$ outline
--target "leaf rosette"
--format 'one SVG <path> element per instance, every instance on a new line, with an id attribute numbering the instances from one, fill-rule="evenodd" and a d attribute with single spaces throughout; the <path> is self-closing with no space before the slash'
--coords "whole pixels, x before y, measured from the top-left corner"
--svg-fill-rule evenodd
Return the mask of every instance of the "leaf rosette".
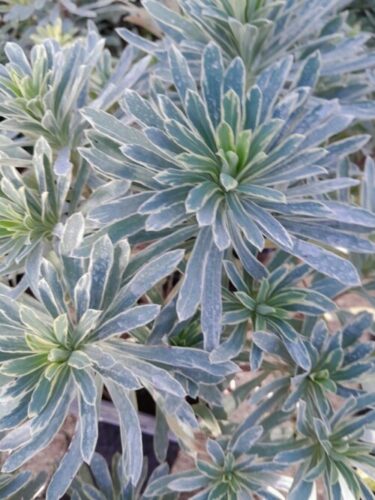
<path id="1" fill-rule="evenodd" d="M 290 90 L 285 93 L 284 86 L 293 62 L 288 57 L 266 69 L 247 93 L 245 88 L 246 72 L 242 61 L 237 58 L 225 70 L 219 47 L 210 43 L 204 51 L 201 82 L 198 90 L 186 60 L 176 48 L 171 48 L 169 61 L 176 95 L 161 94 L 149 102 L 131 90 L 125 93 L 125 109 L 142 130 L 131 128 L 106 114 L 87 109 L 84 113 L 96 131 L 89 136 L 94 148 L 81 150 L 82 155 L 101 172 L 116 177 L 132 179 L 134 194 L 94 210 L 89 216 L 105 225 L 122 219 L 137 221 L 139 231 L 143 228 L 139 215 L 145 216 L 145 229 L 155 235 L 176 232 L 176 239 L 180 227 L 196 238 L 186 270 L 176 309 L 181 320 L 191 317 L 202 303 L 202 324 L 207 346 L 210 350 L 218 343 L 221 311 L 220 284 L 224 252 L 234 251 L 249 274 L 258 280 L 267 276 L 267 271 L 257 258 L 257 253 L 265 248 L 267 242 L 301 259 L 315 269 L 348 285 L 359 283 L 358 274 L 350 262 L 318 245 L 367 253 L 373 252 L 374 246 L 361 235 L 375 226 L 375 216 L 364 209 L 335 201 L 328 196 L 330 192 L 354 185 L 358 182 L 350 178 L 330 179 L 327 172 L 338 159 L 361 146 L 369 139 L 365 136 L 339 140 L 332 139 L 352 123 L 352 117 L 341 113 L 337 102 L 310 98 L 319 62 L 314 55 L 308 59 Z M 118 143 L 125 157 L 124 165 L 120 165 Z M 106 144 L 104 155 L 97 146 L 98 140 Z M 134 225 L 127 225 L 135 233 Z"/>
<path id="2" fill-rule="evenodd" d="M 336 304 L 323 291 L 329 291 L 328 287 L 321 292 L 314 289 L 318 281 L 309 288 L 301 286 L 301 281 L 311 278 L 311 268 L 306 265 L 300 265 L 291 270 L 286 266 L 279 266 L 271 272 L 268 278 L 264 278 L 258 282 L 245 273 L 241 274 L 233 262 L 225 261 L 226 273 L 236 291 L 223 290 L 224 303 L 223 324 L 235 325 L 235 329 L 229 338 L 214 352 L 215 359 L 220 359 L 224 353 L 237 354 L 241 351 L 248 332 L 249 321 L 253 330 L 250 354 L 250 364 L 253 369 L 258 369 L 261 364 L 263 356 L 262 345 L 263 332 L 273 332 L 284 344 L 287 351 L 296 364 L 305 368 L 310 368 L 311 361 L 305 338 L 296 329 L 292 321 L 297 314 L 310 316 L 314 317 L 336 309 Z"/>
<path id="3" fill-rule="evenodd" d="M 284 468 L 279 464 L 258 458 L 253 451 L 254 446 L 261 436 L 263 430 L 260 425 L 239 425 L 230 437 L 224 435 L 217 441 L 209 439 L 207 443 L 207 458 L 203 459 L 196 458 L 194 469 L 155 479 L 149 485 L 145 493 L 146 498 L 171 492 L 191 492 L 200 491 L 191 497 L 196 500 L 207 499 L 238 500 L 253 499 L 258 497 L 271 500 L 283 498 L 278 489 L 278 474 Z"/>
<path id="4" fill-rule="evenodd" d="M 39 263 L 41 256 L 51 250 L 53 238 L 58 234 L 57 227 L 66 209 L 66 199 L 70 188 L 71 176 L 70 172 L 63 176 L 56 176 L 53 169 L 53 154 L 47 142 L 41 137 L 35 145 L 31 168 L 28 160 L 19 159 L 23 166 L 28 167 L 23 173 L 19 173 L 13 165 L 0 167 L 1 176 L 0 181 L 0 247 L 2 255 L 2 261 L 0 265 L 0 274 L 5 275 L 25 270 L 31 280 L 38 272 Z M 7 160 L 3 155 L 2 162 L 6 164 Z M 14 161 L 14 156 L 9 162 Z"/>
<path id="5" fill-rule="evenodd" d="M 199 78 L 201 54 L 207 43 L 214 42 L 219 45 L 226 60 L 230 62 L 237 57 L 241 58 L 247 70 L 247 83 L 251 86 L 262 71 L 288 55 L 293 55 L 295 62 L 294 70 L 298 71 L 308 57 L 315 52 L 320 52 L 322 60 L 316 93 L 327 98 L 339 98 L 358 119 L 373 119 L 375 112 L 373 103 L 370 98 L 372 86 L 367 69 L 375 67 L 375 54 L 370 44 L 371 34 L 353 29 L 348 20 L 348 11 L 344 10 L 352 0 L 297 0 L 289 1 L 267 0 L 263 1 L 245 0 L 182 0 L 175 11 L 154 0 L 145 0 L 144 5 L 153 19 L 158 22 L 167 36 L 160 43 L 146 41 L 129 30 L 120 29 L 119 34 L 128 42 L 153 55 L 159 62 L 155 70 L 165 78 L 167 72 L 166 63 L 168 46 L 176 43 L 191 63 L 194 75 Z"/>
<path id="6" fill-rule="evenodd" d="M 306 411 L 306 406 L 301 404 L 298 414 L 297 425 L 299 434 L 301 438 L 289 451 L 283 451 L 276 455 L 275 461 L 283 464 L 299 463 L 292 487 L 289 494 L 289 498 L 297 500 L 303 495 L 310 495 L 317 481 L 322 478 L 327 498 L 352 498 L 369 500 L 373 499 L 373 493 L 361 476 L 361 472 L 366 471 L 372 478 L 375 463 L 373 453 L 374 447 L 370 429 L 374 424 L 374 394 L 366 394 L 357 398 L 351 397 L 327 420 L 322 420 L 318 418 L 308 418 Z M 365 411 L 365 415 L 358 415 L 360 411 Z"/>
<path id="7" fill-rule="evenodd" d="M 129 255 L 129 246 L 125 240 L 114 247 L 107 235 L 94 244 L 89 258 L 74 257 L 73 252 L 80 244 L 84 231 L 83 217 L 78 213 L 67 220 L 60 246 L 61 257 L 53 263 L 43 260 L 38 290 L 40 303 L 27 297 L 22 301 L 15 301 L 6 296 L 1 297 L 0 373 L 10 379 L 2 388 L 2 398 L 16 403 L 0 420 L 0 430 L 7 430 L 7 434 L 0 442 L 0 450 L 12 451 L 3 467 L 3 471 L 14 471 L 51 442 L 70 411 L 73 399 L 78 402 L 78 428 L 68 452 L 62 460 L 48 489 L 47 498 L 57 498 L 64 493 L 84 460 L 89 464 L 94 452 L 98 434 L 98 414 L 104 383 L 119 413 L 123 448 L 127 451 L 123 459 L 124 475 L 136 485 L 141 473 L 143 460 L 141 431 L 132 392 L 143 387 L 149 391 L 168 420 L 171 414 L 185 426 L 196 426 L 194 414 L 185 400 L 189 380 L 196 384 L 217 384 L 236 369 L 235 364 L 227 363 L 213 365 L 209 363 L 208 354 L 199 350 L 170 347 L 165 345 L 149 346 L 137 342 L 136 331 L 152 322 L 159 315 L 160 306 L 150 303 L 136 304 L 153 286 L 173 271 L 184 255 L 182 250 L 175 250 L 149 262 L 130 277 L 125 276 Z"/>
<path id="8" fill-rule="evenodd" d="M 268 354 L 270 363 L 268 370 L 280 371 L 281 376 L 267 384 L 254 394 L 251 399 L 253 404 L 257 404 L 267 395 L 271 401 L 277 391 L 284 392 L 282 407 L 285 412 L 294 411 L 300 402 L 305 402 L 308 414 L 324 420 L 330 417 L 338 400 L 361 396 L 366 392 L 360 384 L 365 382 L 374 373 L 374 363 L 373 359 L 374 343 L 370 340 L 365 340 L 365 334 L 372 330 L 372 316 L 367 313 L 362 313 L 346 324 L 343 329 L 333 334 L 329 333 L 326 323 L 322 320 L 317 321 L 309 335 L 304 336 L 304 346 L 308 353 L 309 366 L 302 367 L 298 365 L 275 334 L 264 332 L 256 332 L 253 336 L 253 341 Z M 275 358 L 280 363 L 274 363 Z"/>

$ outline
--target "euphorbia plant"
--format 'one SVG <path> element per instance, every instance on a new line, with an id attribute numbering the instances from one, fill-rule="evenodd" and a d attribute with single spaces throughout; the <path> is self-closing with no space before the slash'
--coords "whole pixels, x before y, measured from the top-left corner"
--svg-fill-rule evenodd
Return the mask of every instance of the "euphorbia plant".
<path id="1" fill-rule="evenodd" d="M 73 397 L 77 397 L 79 405 L 79 420 L 76 436 L 77 446 L 72 446 L 48 489 L 47 497 L 52 499 L 63 493 L 62 486 L 66 480 L 66 467 L 78 469 L 84 459 L 89 464 L 95 450 L 97 436 L 98 404 L 104 384 L 107 388 L 119 412 L 122 425 L 122 436 L 128 453 L 124 458 L 124 470 L 131 479 L 138 481 L 142 468 L 141 435 L 130 392 L 145 386 L 155 397 L 162 411 L 167 413 L 173 408 L 176 419 L 194 426 L 193 414 L 183 398 L 186 394 L 183 385 L 169 374 L 167 370 L 180 371 L 181 382 L 194 369 L 195 375 L 192 382 L 218 383 L 236 367 L 233 363 L 211 365 L 207 353 L 175 347 L 148 347 L 120 338 L 124 331 L 131 335 L 132 331 L 150 323 L 158 314 L 160 306 L 153 304 L 135 305 L 139 298 L 173 270 L 183 256 L 183 252 L 177 250 L 150 261 L 128 281 L 125 274 L 129 256 L 129 247 L 125 241 L 114 247 L 107 235 L 98 240 L 93 247 L 89 259 L 74 258 L 72 254 L 79 245 L 83 232 L 83 219 L 77 213 L 68 220 L 62 236 L 60 252 L 60 263 L 54 264 L 46 261 L 42 264 L 41 277 L 38 287 L 41 304 L 33 302 L 22 304 L 2 297 L 3 318 L 0 372 L 10 378 L 10 383 L 4 387 L 2 396 L 5 400 L 17 398 L 17 406 L 0 420 L 0 429 L 9 431 L 0 443 L 0 449 L 14 451 L 4 463 L 4 470 L 11 471 L 20 466 L 51 441 L 66 417 Z M 14 436 L 20 436 L 14 446 Z"/>
<path id="2" fill-rule="evenodd" d="M 0 69 L 0 449 L 1 453 L 0 498 L 34 497 L 44 490 L 47 499 L 171 500 L 185 493 L 199 500 L 308 498 L 322 489 L 327 499 L 370 499 L 374 473 L 373 314 L 364 310 L 373 300 L 374 169 L 370 137 L 362 132 L 361 119 L 373 116 L 373 52 L 368 34 L 350 26 L 346 0 L 184 0 L 180 2 L 144 0 L 144 8 L 164 32 L 163 40 L 153 41 L 129 31 L 119 33 L 131 44 L 121 53 L 111 34 L 110 46 L 118 48 L 110 55 L 92 22 L 84 35 L 80 18 L 100 12 L 100 27 L 112 33 L 117 2 L 62 2 L 64 22 L 69 18 L 69 36 L 63 37 L 65 25 L 41 11 L 52 2 L 26 2 L 27 9 L 14 8 L 14 1 L 5 4 L 9 18 L 30 11 L 34 17 L 16 24 L 18 30 L 44 19 L 28 33 L 14 32 L 14 40 L 6 46 L 6 62 Z M 49 477 L 20 471 L 53 441 L 72 412 L 77 425 L 69 447 Z M 96 452 L 101 420 L 109 404 L 120 425 L 121 454 L 114 455 L 112 472 Z M 147 482 L 138 402 L 148 393 L 155 406 L 154 450 L 158 465 Z M 173 473 L 165 462 L 171 433 L 194 464 L 191 469 Z M 38 42 L 30 51 L 31 37 Z"/>
<path id="3" fill-rule="evenodd" d="M 56 173 L 68 173 L 72 163 L 79 163 L 74 150 L 82 143 L 82 135 L 86 125 L 79 111 L 83 107 L 89 105 L 106 109 L 115 104 L 126 84 L 133 85 L 142 75 L 148 60 L 141 61 L 139 69 L 135 66 L 130 70 L 133 54 L 131 50 L 126 50 L 116 68 L 109 53 L 104 49 L 105 40 L 101 38 L 92 25 L 87 36 L 61 47 L 55 40 L 46 40 L 40 44 L 36 44 L 28 56 L 18 44 L 9 41 L 4 50 L 9 62 L 1 66 L 0 85 L 1 100 L 0 105 L 0 112 L 3 118 L 1 125 L 2 130 L 11 131 L 15 134 L 23 134 L 25 143 L 32 144 L 42 135 L 54 150 L 55 169 Z M 120 88 L 118 79 L 122 79 Z M 107 71 L 111 72 L 110 78 Z"/>
<path id="4" fill-rule="evenodd" d="M 375 226 L 375 216 L 364 209 L 317 196 L 356 184 L 352 179 L 342 177 L 333 183 L 327 176 L 327 168 L 353 146 L 351 140 L 333 141 L 325 148 L 321 145 L 351 125 L 352 117 L 341 112 L 337 102 L 311 99 L 310 88 L 314 85 L 319 64 L 314 54 L 307 60 L 289 93 L 284 95 L 284 84 L 291 70 L 292 58 L 287 58 L 272 65 L 260 75 L 255 85 L 246 91 L 246 68 L 238 57 L 225 69 L 219 48 L 214 44 L 208 44 L 203 55 L 201 82 L 198 88 L 190 72 L 188 62 L 177 49 L 170 50 L 169 59 L 174 88 L 178 91 L 172 98 L 161 92 L 152 103 L 131 90 L 125 93 L 124 110 L 138 125 L 143 133 L 123 125 L 104 113 L 88 109 L 84 114 L 96 131 L 111 139 L 113 146 L 103 155 L 95 145 L 95 134 L 92 150 L 83 150 L 82 155 L 98 170 L 114 177 L 130 177 L 142 192 L 133 194 L 106 206 L 94 209 L 89 216 L 100 223 L 114 222 L 124 218 L 135 221 L 130 226 L 131 231 L 146 229 L 149 234 L 189 227 L 188 238 L 196 237 L 178 299 L 177 309 L 180 320 L 190 318 L 202 303 L 202 325 L 207 348 L 211 350 L 218 345 L 220 333 L 220 285 L 224 252 L 235 252 L 248 273 L 256 279 L 264 278 L 268 272 L 256 258 L 257 252 L 264 249 L 266 241 L 301 259 L 316 269 L 348 285 L 358 284 L 358 274 L 352 264 L 312 242 L 363 252 L 373 252 L 373 245 L 355 233 Z M 112 141 L 118 142 L 124 155 L 123 167 L 119 161 L 118 151 Z M 366 142 L 366 136 L 357 136 L 354 142 L 354 148 Z"/>
<path id="5" fill-rule="evenodd" d="M 154 0 L 145 0 L 144 4 L 151 15 L 160 25 L 167 37 L 159 43 L 146 41 L 128 30 L 120 29 L 119 34 L 126 40 L 137 45 L 140 49 L 152 54 L 161 62 L 157 71 L 164 76 L 165 72 L 166 47 L 172 42 L 178 45 L 192 64 L 195 76 L 199 75 L 200 56 L 207 43 L 214 40 L 221 48 L 225 59 L 230 62 L 238 56 L 242 59 L 247 70 L 246 75 L 247 84 L 251 85 L 262 71 L 289 54 L 294 56 L 294 69 L 297 71 L 307 58 L 314 53 L 320 55 L 322 62 L 318 77 L 320 82 L 315 92 L 329 98 L 339 98 L 357 116 L 363 119 L 370 119 L 374 117 L 375 108 L 369 97 L 372 89 L 367 70 L 375 65 L 375 55 L 371 47 L 371 34 L 364 31 L 356 33 L 348 22 L 348 12 L 345 8 L 352 4 L 351 0 L 295 0 L 289 1 L 267 0 L 262 1 L 244 0 L 183 0 L 175 3 L 175 9 Z"/>
<path id="6" fill-rule="evenodd" d="M 12 166 L 5 166 L 1 167 L 0 222 L 0 239 L 3 258 L 1 265 L 1 275 L 8 275 L 20 270 L 26 269 L 29 276 L 38 277 L 38 262 L 41 256 L 50 248 L 53 237 L 58 231 L 58 225 L 65 211 L 68 193 L 71 183 L 71 173 L 61 176 L 54 174 L 52 152 L 48 144 L 42 136 L 35 144 L 35 150 L 32 162 L 24 161 L 23 163 L 29 171 L 22 176 Z"/>

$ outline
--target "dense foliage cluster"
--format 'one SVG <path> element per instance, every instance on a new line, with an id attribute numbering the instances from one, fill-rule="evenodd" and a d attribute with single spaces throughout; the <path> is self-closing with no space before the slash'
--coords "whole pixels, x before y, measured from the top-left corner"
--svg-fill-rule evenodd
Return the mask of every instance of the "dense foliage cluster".
<path id="1" fill-rule="evenodd" d="M 375 52 L 373 38 L 375 7 L 370 3 L 345 0 L 145 0 L 140 3 L 115 0 L 7 0 L 0 3 L 0 371 L 0 499 L 35 498 L 85 500 L 176 500 L 184 493 L 197 500 L 300 499 L 314 498 L 368 500 L 374 498 L 375 463 L 374 320 L 375 294 L 375 171 L 372 121 L 375 117 Z M 69 448 L 51 474 L 31 475 L 27 463 L 53 441 L 72 411 L 76 416 L 76 427 Z M 96 451 L 103 400 L 111 401 L 120 425 L 122 453 L 114 455 L 111 468 Z M 148 471 L 142 448 L 142 430 L 137 399 L 147 392 L 156 404 L 154 447 L 159 467 Z M 171 432 L 194 465 L 188 471 L 170 472 L 166 459 Z"/>

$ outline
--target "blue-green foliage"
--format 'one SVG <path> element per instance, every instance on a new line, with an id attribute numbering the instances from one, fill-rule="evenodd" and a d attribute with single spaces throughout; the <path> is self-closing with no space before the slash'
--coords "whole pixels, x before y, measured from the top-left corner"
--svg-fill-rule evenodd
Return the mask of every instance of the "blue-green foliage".
<path id="1" fill-rule="evenodd" d="M 136 485 L 132 484 L 124 474 L 123 468 L 121 466 L 121 455 L 117 453 L 112 458 L 111 469 L 109 469 L 107 462 L 101 455 L 95 453 L 89 467 L 85 465 L 81 468 L 69 491 L 72 500 L 89 500 L 93 498 L 103 500 L 137 500 L 146 498 L 142 493 L 145 487 L 145 483 L 148 470 L 146 460 L 144 464 L 141 477 Z M 170 468 L 165 464 L 161 464 L 152 473 L 149 478 L 150 482 L 160 479 L 168 474 Z M 177 500 L 177 494 L 170 493 L 165 495 L 156 497 L 151 497 L 151 500 Z"/>
<path id="2" fill-rule="evenodd" d="M 130 44 L 122 51 L 114 34 L 106 41 L 116 48 L 111 55 L 97 29 L 113 25 L 125 7 L 117 2 L 26 1 L 21 3 L 8 1 L 0 8 L 6 25 L 0 27 L 0 44 L 8 39 L 0 68 L 0 452 L 5 452 L 0 475 L 0 499 L 33 498 L 42 492 L 48 500 L 69 496 L 74 500 L 174 500 L 186 492 L 197 500 L 306 499 L 323 485 L 325 498 L 365 500 L 373 498 L 375 426 L 373 314 L 374 297 L 375 171 L 367 120 L 375 116 L 373 100 L 375 56 L 369 34 L 353 24 L 348 0 L 218 0 L 144 1 L 144 25 L 165 33 L 159 41 L 120 28 L 119 35 Z M 49 478 L 18 470 L 51 443 L 72 411 L 78 416 L 71 444 Z M 111 400 L 120 425 L 122 454 L 114 457 L 111 471 L 96 450 L 103 397 Z M 137 396 L 147 391 L 156 405 L 154 448 L 159 465 L 147 481 Z M 170 433 L 194 460 L 193 469 L 173 474 L 165 463 Z M 82 18 L 93 18 L 97 21 L 84 32 Z M 196 436 L 203 436 L 205 451 L 199 453 Z"/>
<path id="3" fill-rule="evenodd" d="M 35 477 L 33 477 L 31 473 L 27 471 L 23 471 L 18 473 L 12 474 L 0 473 L 0 492 L 1 498 L 12 500 L 16 500 L 20 498 L 34 498 L 42 493 L 46 480 L 46 474 L 42 473 Z"/>
<path id="4" fill-rule="evenodd" d="M 248 83 L 252 83 L 260 73 L 274 63 L 289 54 L 294 55 L 294 71 L 297 71 L 307 58 L 318 51 L 322 62 L 319 74 L 315 77 L 320 79 L 316 91 L 320 95 L 342 100 L 356 116 L 364 119 L 374 117 L 375 109 L 372 101 L 368 99 L 372 88 L 367 70 L 375 66 L 375 52 L 368 47 L 371 40 L 371 33 L 363 31 L 356 33 L 348 20 L 348 11 L 344 9 L 350 4 L 352 0 L 295 0 L 289 1 L 267 0 L 258 1 L 248 0 L 184 0 L 177 2 L 178 8 L 172 10 L 154 0 L 144 0 L 145 6 L 166 33 L 166 38 L 161 44 L 147 42 L 127 30 L 118 30 L 124 39 L 159 58 L 160 62 L 159 74 L 166 75 L 166 57 L 165 48 L 172 43 L 178 44 L 191 61 L 196 73 L 199 73 L 200 56 L 207 43 L 214 40 L 221 48 L 225 58 L 229 63 L 237 56 L 241 57 L 247 70 L 246 78 Z"/>
<path id="5" fill-rule="evenodd" d="M 96 207 L 88 216 L 101 223 L 117 222 L 125 215 L 127 221 L 132 220 L 150 233 L 189 228 L 188 238 L 196 236 L 177 304 L 178 317 L 182 320 L 192 317 L 201 303 L 203 333 L 209 350 L 217 347 L 220 335 L 220 285 L 224 253 L 231 255 L 235 252 L 248 273 L 258 280 L 267 276 L 267 271 L 256 258 L 256 253 L 263 250 L 267 238 L 274 245 L 303 260 L 315 269 L 348 285 L 356 285 L 359 279 L 356 270 L 349 262 L 319 246 L 315 242 L 355 252 L 371 253 L 375 247 L 360 235 L 375 226 L 375 216 L 366 210 L 319 195 L 356 184 L 355 180 L 343 177 L 332 183 L 326 168 L 347 152 L 347 148 L 352 151 L 366 142 L 366 135 L 333 142 L 323 148 L 329 139 L 346 129 L 352 122 L 352 116 L 337 112 L 341 108 L 337 102 L 311 99 L 311 89 L 306 86 L 305 77 L 317 63 L 315 54 L 307 60 L 293 86 L 285 94 L 284 87 L 293 62 L 289 56 L 261 73 L 255 85 L 247 91 L 245 85 L 246 68 L 238 57 L 225 70 L 219 47 L 211 43 L 206 48 L 203 55 L 201 79 L 199 89 L 190 71 L 188 63 L 177 49 L 170 50 L 169 59 L 173 82 L 177 95 L 158 94 L 149 102 L 133 91 L 126 91 L 124 102 L 125 112 L 132 117 L 144 133 L 122 126 L 107 114 L 87 109 L 85 115 L 97 132 L 118 142 L 124 156 L 123 165 L 116 166 L 113 150 L 110 158 L 101 156 L 96 145 L 81 154 L 99 170 L 115 177 L 132 178 L 134 187 L 139 185 L 143 192 L 129 195 L 103 207 Z M 206 261 L 203 272 L 197 272 Z M 207 282 L 213 284 L 208 292 Z"/>

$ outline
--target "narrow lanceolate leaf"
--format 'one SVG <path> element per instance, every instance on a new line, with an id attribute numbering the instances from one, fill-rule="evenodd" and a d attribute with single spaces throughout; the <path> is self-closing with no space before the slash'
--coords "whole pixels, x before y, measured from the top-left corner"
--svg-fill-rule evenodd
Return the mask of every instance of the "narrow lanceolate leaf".
<path id="1" fill-rule="evenodd" d="M 157 367 L 150 363 L 146 363 L 138 359 L 134 359 L 129 356 L 126 360 L 127 365 L 132 373 L 144 381 L 149 381 L 154 388 L 163 392 L 165 392 L 177 397 L 181 398 L 185 396 L 185 392 L 181 384 L 176 380 L 166 371 Z"/>
<path id="2" fill-rule="evenodd" d="M 53 476 L 47 490 L 46 499 L 51 500 L 62 497 L 70 485 L 77 473 L 83 462 L 80 445 L 81 437 L 81 433 L 78 427 L 78 430 L 74 436 L 66 453 L 59 464 L 56 471 Z"/>
<path id="3" fill-rule="evenodd" d="M 69 255 L 79 246 L 82 241 L 84 233 L 84 219 L 82 214 L 78 213 L 71 216 L 67 221 L 64 227 L 63 233 L 61 241 L 61 252 L 65 255 Z"/>
<path id="4" fill-rule="evenodd" d="M 89 370 L 77 369 L 73 369 L 72 371 L 74 379 L 77 385 L 82 397 L 86 404 L 90 405 L 94 405 L 96 401 L 97 395 L 97 389 L 94 378 L 92 374 Z"/>
<path id="5" fill-rule="evenodd" d="M 110 379 L 127 389 L 131 390 L 135 390 L 139 388 L 140 384 L 137 378 L 133 375 L 129 369 L 123 366 L 122 362 L 117 361 L 116 354 L 112 354 L 108 349 L 104 349 L 105 345 L 88 344 L 85 348 L 85 355 L 89 358 L 91 363 L 98 372 L 105 377 Z"/>
<path id="6" fill-rule="evenodd" d="M 221 102 L 223 70 L 222 56 L 220 51 L 215 44 L 211 44 L 206 47 L 203 67 L 204 73 L 202 77 L 204 95 L 211 121 L 214 127 L 219 125 L 221 117 Z"/>
<path id="7" fill-rule="evenodd" d="M 33 434 L 32 439 L 27 444 L 13 452 L 13 454 L 9 456 L 2 469 L 7 472 L 11 472 L 15 470 L 32 457 L 39 451 L 47 446 L 60 428 L 64 421 L 68 412 L 71 398 L 72 398 L 71 390 L 71 386 L 68 382 L 64 388 L 57 405 L 54 405 L 54 410 L 47 424 Z M 37 416 L 40 417 L 47 412 L 43 412 Z"/>
<path id="8" fill-rule="evenodd" d="M 360 279 L 357 271 L 351 262 L 336 255 L 324 249 L 317 246 L 301 240 L 294 240 L 294 244 L 291 253 L 303 260 L 315 269 L 341 282 L 346 285 L 352 286 L 356 286 L 360 284 Z"/>
<path id="9" fill-rule="evenodd" d="M 153 259 L 142 267 L 121 291 L 114 302 L 113 308 L 113 312 L 119 312 L 127 308 L 136 302 L 144 294 L 161 280 L 173 272 L 183 257 L 184 253 L 182 250 L 176 250 L 167 252 L 160 256 Z"/>
<path id="10" fill-rule="evenodd" d="M 202 270 L 204 269 L 208 250 L 211 243 L 212 236 L 209 228 L 200 229 L 200 232 L 195 244 L 185 272 L 185 275 L 177 303 L 177 312 L 180 320 L 188 319 L 196 312 L 202 296 L 204 283 Z"/>
<path id="11" fill-rule="evenodd" d="M 194 91 L 196 89 L 196 85 L 194 80 L 192 77 L 186 61 L 179 51 L 173 47 L 169 53 L 170 66 L 176 87 L 182 102 L 185 102 L 188 90 Z"/>
<path id="12" fill-rule="evenodd" d="M 271 215 L 265 210 L 255 204 L 251 202 L 244 202 L 244 206 L 250 216 L 251 214 L 254 218 L 254 219 L 267 235 L 271 239 L 279 244 L 284 247 L 289 248 L 292 246 L 292 242 L 291 238 L 285 228 Z"/>
<path id="13" fill-rule="evenodd" d="M 102 302 L 113 262 L 113 246 L 108 236 L 104 236 L 96 241 L 93 247 L 90 257 L 90 264 L 88 272 L 90 277 L 90 302 L 89 307 L 92 309 L 101 309 Z"/>
<path id="14" fill-rule="evenodd" d="M 122 445 L 124 451 L 123 464 L 125 468 L 126 474 L 133 484 L 136 484 L 141 474 L 143 461 L 143 456 L 142 435 L 137 413 L 132 402 L 125 391 L 117 388 L 116 386 L 110 383 L 108 386 L 111 396 L 120 416 L 120 426 Z"/>
<path id="15" fill-rule="evenodd" d="M 210 360 L 214 363 L 223 362 L 234 358 L 240 353 L 243 348 L 247 332 L 247 327 L 246 323 L 242 323 L 234 329 L 230 337 L 219 345 L 215 350 L 213 350 L 210 356 Z"/>
<path id="16" fill-rule="evenodd" d="M 80 398 L 79 403 L 80 422 L 81 432 L 81 451 L 82 457 L 86 463 L 90 463 L 91 460 L 95 451 L 97 441 L 98 437 L 98 420 L 97 409 L 96 404 L 90 404 L 86 402 L 84 398 Z"/>
<path id="17" fill-rule="evenodd" d="M 207 254 L 204 272 L 202 299 L 202 309 L 201 318 L 202 328 L 204 335 L 204 344 L 206 350 L 211 351 L 217 347 L 220 341 L 222 308 L 221 299 L 222 256 L 222 254 L 217 248 L 215 244 L 211 242 L 211 247 Z"/>
<path id="18" fill-rule="evenodd" d="M 150 126 L 154 126 L 161 129 L 163 123 L 162 120 L 153 109 L 149 102 L 144 99 L 136 92 L 128 88 L 125 92 L 124 97 L 125 103 L 127 108 L 133 116 L 139 120 L 145 125 Z"/>
<path id="19" fill-rule="evenodd" d="M 160 310 L 160 306 L 152 304 L 150 305 L 137 306 L 116 316 L 102 325 L 95 334 L 95 340 L 102 340 L 115 335 L 120 335 L 127 332 L 130 332 L 134 329 L 147 324 L 153 320 L 158 314 Z"/>
<path id="20" fill-rule="evenodd" d="M 228 197 L 228 202 L 231 212 L 230 217 L 234 224 L 240 227 L 244 234 L 246 239 L 259 250 L 262 250 L 264 245 L 264 239 L 261 232 L 251 217 L 249 217 L 244 208 L 241 204 L 236 198 L 232 197 Z"/>
<path id="21" fill-rule="evenodd" d="M 68 340 L 68 319 L 66 314 L 64 314 L 55 319 L 54 324 L 54 331 L 57 339 L 62 345 L 66 345 Z"/>

